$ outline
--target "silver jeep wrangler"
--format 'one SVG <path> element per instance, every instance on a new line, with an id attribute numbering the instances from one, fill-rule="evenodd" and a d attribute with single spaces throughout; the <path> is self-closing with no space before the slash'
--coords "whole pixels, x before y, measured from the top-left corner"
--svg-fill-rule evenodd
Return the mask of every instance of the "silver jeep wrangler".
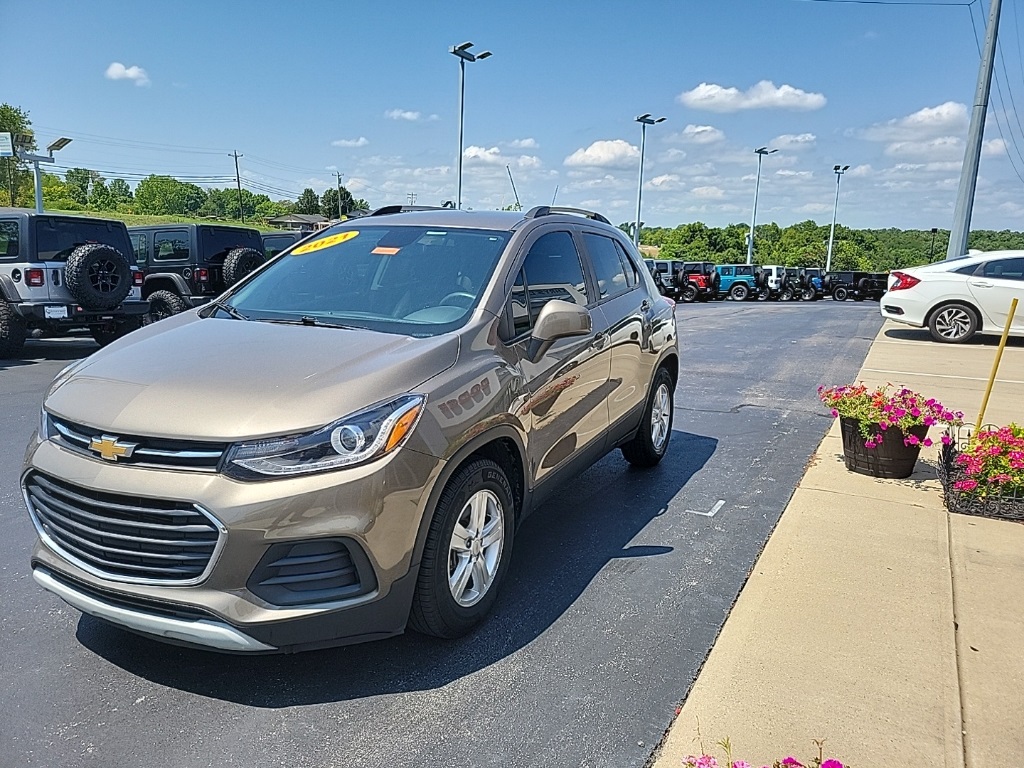
<path id="1" fill-rule="evenodd" d="M 134 255 L 125 225 L 119 221 L 67 215 L 38 214 L 26 209 L 0 208 L 0 359 L 18 357 L 30 331 L 58 333 L 73 328 L 88 327 L 97 343 L 104 345 L 141 326 L 149 308 L 141 296 L 142 274 L 134 264 Z"/>

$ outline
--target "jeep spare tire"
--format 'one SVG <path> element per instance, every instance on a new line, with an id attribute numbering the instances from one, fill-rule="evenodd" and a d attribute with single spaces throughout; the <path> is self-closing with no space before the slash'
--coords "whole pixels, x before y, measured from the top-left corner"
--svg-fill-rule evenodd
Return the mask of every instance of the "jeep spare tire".
<path id="1" fill-rule="evenodd" d="M 264 256 L 254 249 L 241 247 L 230 251 L 225 258 L 223 266 L 223 276 L 226 287 L 232 286 L 264 263 Z"/>
<path id="2" fill-rule="evenodd" d="M 768 284 L 768 273 L 764 270 L 759 270 L 756 274 L 755 281 L 756 288 L 763 289 L 767 288 Z"/>
<path id="3" fill-rule="evenodd" d="M 132 287 L 132 276 L 130 264 L 123 254 L 111 246 L 99 242 L 77 246 L 68 257 L 65 266 L 65 285 L 74 298 L 83 308 L 91 310 L 108 310 L 119 306 L 128 295 Z"/>

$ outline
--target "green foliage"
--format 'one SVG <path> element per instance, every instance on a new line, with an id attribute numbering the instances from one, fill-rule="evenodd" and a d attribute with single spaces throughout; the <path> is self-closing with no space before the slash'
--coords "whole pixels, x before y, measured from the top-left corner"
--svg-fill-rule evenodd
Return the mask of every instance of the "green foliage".
<path id="1" fill-rule="evenodd" d="M 127 182 L 122 179 L 116 178 L 109 183 L 109 190 L 112 201 L 116 209 L 121 206 L 130 206 L 133 201 L 133 194 L 131 189 Z"/>
<path id="2" fill-rule="evenodd" d="M 0 205 L 30 206 L 34 196 L 32 174 L 26 164 L 14 158 L 0 158 Z M 13 135 L 18 134 L 32 134 L 29 112 L 3 102 L 0 106 L 0 132 L 9 132 Z M 35 150 L 37 146 L 34 139 L 26 146 L 30 150 Z"/>
<path id="3" fill-rule="evenodd" d="M 162 215 L 195 215 L 207 200 L 206 192 L 195 184 L 185 183 L 168 176 L 151 175 L 139 183 L 135 191 L 135 209 L 136 213 Z"/>
<path id="4" fill-rule="evenodd" d="M 306 188 L 300 195 L 295 205 L 294 212 L 298 214 L 304 214 L 311 215 L 320 213 L 320 203 L 319 198 L 311 188 Z"/>
<path id="5" fill-rule="evenodd" d="M 320 208 L 319 213 L 329 219 L 339 218 L 339 212 L 338 203 L 339 197 L 337 189 L 328 187 L 320 197 Z"/>

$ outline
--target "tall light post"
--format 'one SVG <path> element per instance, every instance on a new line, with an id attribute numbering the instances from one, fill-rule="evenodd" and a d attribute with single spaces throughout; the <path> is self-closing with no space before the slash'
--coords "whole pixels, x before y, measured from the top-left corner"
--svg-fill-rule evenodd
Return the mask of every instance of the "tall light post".
<path id="1" fill-rule="evenodd" d="M 746 264 L 752 265 L 754 240 L 754 234 L 756 222 L 756 216 L 760 177 L 761 173 L 761 164 L 764 156 L 777 152 L 777 149 L 769 149 L 766 147 L 761 147 L 754 150 L 758 157 L 757 174 L 755 184 L 755 191 L 751 224 L 748 239 Z"/>
<path id="2" fill-rule="evenodd" d="M 35 205 L 37 213 L 43 213 L 42 177 L 40 163 L 51 164 L 55 162 L 53 153 L 62 149 L 71 143 L 72 139 L 65 137 L 59 138 L 46 147 L 47 155 L 38 155 L 32 154 L 23 148 L 25 143 L 31 143 L 31 136 L 26 136 L 20 143 L 17 136 L 15 140 L 15 153 L 20 160 L 33 163 L 35 194 Z M 12 207 L 15 202 L 11 200 Z"/>
<path id="3" fill-rule="evenodd" d="M 666 117 L 652 118 L 651 113 L 645 113 L 636 117 L 635 121 L 641 124 L 642 132 L 640 150 L 639 175 L 638 185 L 636 215 L 633 236 L 634 245 L 639 246 L 641 219 L 642 185 L 643 181 L 643 170 L 645 151 L 645 145 L 646 129 L 648 125 L 654 125 L 665 121 Z"/>
<path id="4" fill-rule="evenodd" d="M 848 165 L 843 166 L 834 165 L 834 172 L 836 175 L 837 183 L 833 216 L 828 244 L 826 264 L 826 272 L 831 271 L 831 263 L 833 251 L 834 236 L 837 216 L 841 176 L 851 167 Z"/>
<path id="5" fill-rule="evenodd" d="M 484 51 L 478 54 L 474 54 L 469 50 L 474 44 L 470 42 L 465 42 L 450 49 L 450 53 L 459 59 L 460 72 L 459 89 L 459 142 L 457 164 L 457 189 L 456 208 L 461 209 L 463 153 L 464 145 L 464 106 L 465 84 L 465 66 L 467 61 L 472 62 L 488 58 L 493 54 L 489 51 Z"/>

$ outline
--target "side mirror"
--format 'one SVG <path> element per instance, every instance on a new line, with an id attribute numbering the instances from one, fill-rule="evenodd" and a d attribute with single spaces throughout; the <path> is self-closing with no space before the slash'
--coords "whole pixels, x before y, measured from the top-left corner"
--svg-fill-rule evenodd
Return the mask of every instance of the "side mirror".
<path id="1" fill-rule="evenodd" d="M 527 347 L 527 355 L 532 362 L 537 362 L 555 340 L 591 334 L 592 330 L 592 319 L 588 310 L 584 307 L 562 300 L 554 299 L 547 302 L 541 310 L 536 322 Z"/>

